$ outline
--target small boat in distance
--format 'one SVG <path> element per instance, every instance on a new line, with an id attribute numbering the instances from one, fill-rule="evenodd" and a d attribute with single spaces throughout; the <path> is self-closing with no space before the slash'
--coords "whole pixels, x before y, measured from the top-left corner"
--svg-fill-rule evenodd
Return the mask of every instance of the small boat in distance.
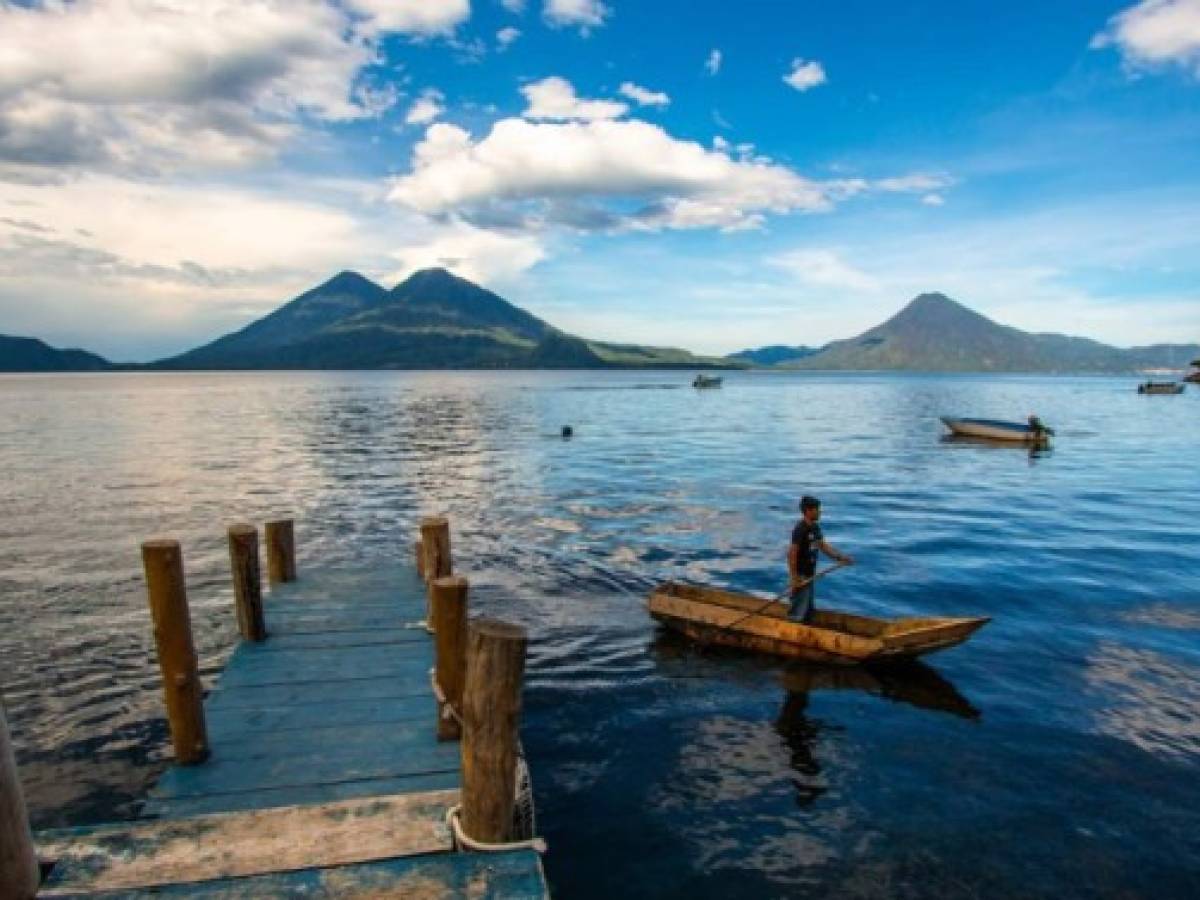
<path id="1" fill-rule="evenodd" d="M 1046 426 L 1035 416 L 1031 416 L 1029 421 L 1025 423 L 983 419 L 948 417 L 943 416 L 939 418 L 953 434 L 976 438 L 1027 443 L 1045 443 L 1054 432 L 1052 428 Z"/>
<path id="2" fill-rule="evenodd" d="M 787 619 L 788 603 L 715 588 L 669 582 L 656 588 L 647 602 L 650 615 L 664 625 L 700 643 L 722 645 L 791 658 L 845 665 L 905 660 L 962 643 L 989 621 L 988 617 L 958 618 L 910 618 L 884 619 L 816 609 L 807 624 Z"/>
<path id="3" fill-rule="evenodd" d="M 1185 384 L 1171 381 L 1165 382 L 1147 381 L 1138 385 L 1138 394 L 1169 395 L 1180 394 L 1185 390 Z"/>
<path id="4" fill-rule="evenodd" d="M 723 378 L 719 376 L 715 376 L 705 375 L 701 373 L 696 375 L 692 383 L 693 388 L 719 388 L 722 384 Z"/>

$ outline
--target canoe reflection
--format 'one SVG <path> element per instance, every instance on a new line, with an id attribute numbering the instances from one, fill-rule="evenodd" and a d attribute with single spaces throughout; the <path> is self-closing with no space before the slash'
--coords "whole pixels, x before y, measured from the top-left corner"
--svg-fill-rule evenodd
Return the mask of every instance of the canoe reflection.
<path id="1" fill-rule="evenodd" d="M 860 690 L 894 701 L 929 710 L 945 712 L 963 718 L 974 720 L 982 715 L 950 682 L 929 665 L 918 661 L 910 661 L 903 664 L 880 667 L 849 667 L 794 664 L 784 669 L 781 682 L 790 695 L 806 695 L 815 690 Z"/>
<path id="2" fill-rule="evenodd" d="M 1051 455 L 1054 451 L 1049 443 L 1007 441 L 977 436 L 953 434 L 944 434 L 939 439 L 942 444 L 963 447 L 987 448 L 1011 451 L 1016 450 L 1024 452 L 1032 460 Z"/>

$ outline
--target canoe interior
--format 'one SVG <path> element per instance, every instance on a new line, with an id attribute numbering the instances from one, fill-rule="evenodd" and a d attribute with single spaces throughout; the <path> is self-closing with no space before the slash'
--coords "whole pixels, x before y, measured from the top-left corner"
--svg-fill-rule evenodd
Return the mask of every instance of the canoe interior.
<path id="1" fill-rule="evenodd" d="M 669 583 L 657 588 L 650 597 L 649 612 L 658 620 L 700 642 L 733 646 L 790 657 L 841 663 L 908 658 L 961 643 L 990 619 L 986 618 L 910 617 L 889 620 L 828 610 L 816 610 L 807 625 L 787 619 L 788 603 L 711 587 Z"/>

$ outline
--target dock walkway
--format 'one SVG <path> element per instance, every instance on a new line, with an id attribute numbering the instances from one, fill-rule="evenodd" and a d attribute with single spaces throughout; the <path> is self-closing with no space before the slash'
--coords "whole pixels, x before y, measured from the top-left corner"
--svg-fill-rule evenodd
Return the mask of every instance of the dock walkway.
<path id="1" fill-rule="evenodd" d="M 525 849 L 491 853 L 455 853 L 445 813 L 459 801 L 461 770 L 459 743 L 437 741 L 429 672 L 433 662 L 432 639 L 424 628 L 425 586 L 412 566 L 394 564 L 314 573 L 274 587 L 263 603 L 269 637 L 263 643 L 240 642 L 204 704 L 211 756 L 201 765 L 171 767 L 154 786 L 137 821 L 40 833 L 36 838 L 40 858 L 56 862 L 38 897 L 284 897 L 545 898 L 548 894 L 538 854 Z"/>

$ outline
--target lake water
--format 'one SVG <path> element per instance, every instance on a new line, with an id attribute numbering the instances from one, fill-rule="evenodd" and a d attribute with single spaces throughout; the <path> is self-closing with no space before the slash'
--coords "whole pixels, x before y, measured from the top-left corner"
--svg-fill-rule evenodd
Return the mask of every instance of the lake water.
<path id="1" fill-rule="evenodd" d="M 472 579 L 474 609 L 525 624 L 531 635 L 523 735 L 533 770 L 548 876 L 558 897 L 1194 897 L 1200 855 L 1200 389 L 1175 397 L 1137 396 L 1134 379 L 733 373 L 720 390 L 695 391 L 688 373 L 271 373 L 0 377 L 0 677 L 36 827 L 127 818 L 169 757 L 137 546 L 160 534 L 183 541 L 196 636 L 206 676 L 213 677 L 235 641 L 224 525 L 294 515 L 300 568 L 408 554 L 419 517 L 439 511 L 451 516 L 457 564 Z M 799 667 L 736 653 L 702 652 L 661 634 L 643 609 L 648 586 L 670 577 L 774 594 L 784 586 L 786 545 L 801 493 L 821 496 L 827 539 L 859 560 L 820 583 L 817 603 L 872 614 L 990 615 L 994 621 L 965 645 L 930 657 L 927 666 L 880 675 Z M 1059 432 L 1052 452 L 945 442 L 938 414 L 1014 419 L 1036 412 Z"/>

